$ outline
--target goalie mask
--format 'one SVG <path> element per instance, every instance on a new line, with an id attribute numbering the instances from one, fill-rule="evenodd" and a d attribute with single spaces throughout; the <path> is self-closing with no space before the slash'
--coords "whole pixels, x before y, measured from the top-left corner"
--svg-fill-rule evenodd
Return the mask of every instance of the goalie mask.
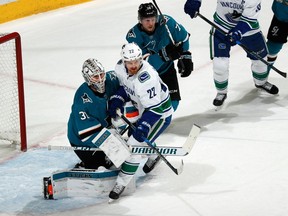
<path id="1" fill-rule="evenodd" d="M 90 58 L 84 62 L 82 69 L 82 74 L 86 83 L 90 86 L 91 86 L 100 93 L 104 93 L 105 91 L 105 84 L 106 76 L 104 68 L 100 62 L 95 59 Z"/>
<path id="2" fill-rule="evenodd" d="M 128 61 L 140 60 L 141 63 L 142 61 L 142 51 L 138 45 L 136 43 L 132 42 L 132 43 L 125 44 L 122 46 L 121 55 L 123 62 Z"/>

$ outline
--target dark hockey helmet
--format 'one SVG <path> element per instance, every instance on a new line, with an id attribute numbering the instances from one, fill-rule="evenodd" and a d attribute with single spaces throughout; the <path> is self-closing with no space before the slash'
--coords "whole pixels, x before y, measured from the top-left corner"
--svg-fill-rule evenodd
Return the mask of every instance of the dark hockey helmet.
<path id="1" fill-rule="evenodd" d="M 144 3 L 140 5 L 138 11 L 138 20 L 140 20 L 144 18 L 153 17 L 157 17 L 158 15 L 157 9 L 155 7 L 152 3 Z"/>

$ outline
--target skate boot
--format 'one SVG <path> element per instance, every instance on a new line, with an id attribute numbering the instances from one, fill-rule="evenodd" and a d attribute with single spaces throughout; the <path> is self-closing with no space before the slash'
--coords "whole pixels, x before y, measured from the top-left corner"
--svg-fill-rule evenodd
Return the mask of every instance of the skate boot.
<path id="1" fill-rule="evenodd" d="M 143 165 L 143 170 L 146 174 L 152 171 L 155 167 L 160 161 L 161 157 L 160 159 L 160 156 L 157 156 L 155 159 L 149 158 L 148 159 L 144 166 Z"/>
<path id="2" fill-rule="evenodd" d="M 213 105 L 219 107 L 217 106 L 222 106 L 224 102 L 227 97 L 227 94 L 223 93 L 217 93 L 217 94 L 214 100 L 213 101 Z"/>
<path id="3" fill-rule="evenodd" d="M 112 200 L 117 200 L 120 196 L 124 190 L 125 188 L 125 186 L 121 185 L 116 182 L 116 183 L 112 190 L 109 194 L 109 198 Z"/>
<path id="4" fill-rule="evenodd" d="M 272 84 L 267 81 L 262 85 L 256 85 L 255 83 L 256 88 L 261 89 L 265 91 L 270 94 L 274 94 L 272 95 L 278 94 L 279 90 L 277 86 L 276 88 L 276 86 Z"/>

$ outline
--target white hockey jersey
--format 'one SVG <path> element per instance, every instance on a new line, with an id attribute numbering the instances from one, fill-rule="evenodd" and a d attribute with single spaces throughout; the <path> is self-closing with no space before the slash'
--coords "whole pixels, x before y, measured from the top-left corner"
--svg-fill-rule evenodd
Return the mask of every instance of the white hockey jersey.
<path id="1" fill-rule="evenodd" d="M 158 115 L 161 115 L 161 118 L 165 118 L 169 116 L 173 113 L 173 109 L 171 103 L 168 86 L 163 82 L 159 76 L 157 71 L 147 62 L 143 60 L 143 64 L 138 73 L 132 76 L 128 74 L 124 64 L 120 61 L 115 68 L 115 72 L 119 80 L 120 85 L 124 87 L 126 93 L 130 98 L 135 107 L 138 109 L 140 116 L 142 116 L 144 110 L 148 110 Z"/>
<path id="2" fill-rule="evenodd" d="M 216 24 L 226 32 L 227 32 L 232 28 L 236 26 L 239 21 L 245 22 L 250 28 L 250 29 L 244 36 L 253 34 L 260 31 L 258 20 L 258 16 L 261 9 L 261 0 L 217 0 L 217 6 L 216 11 L 214 14 L 214 20 Z"/>

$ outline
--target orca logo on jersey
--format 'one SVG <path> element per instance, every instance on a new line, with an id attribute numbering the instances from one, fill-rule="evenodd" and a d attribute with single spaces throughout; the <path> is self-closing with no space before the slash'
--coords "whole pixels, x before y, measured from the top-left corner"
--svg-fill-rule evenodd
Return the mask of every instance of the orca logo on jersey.
<path id="1" fill-rule="evenodd" d="M 81 97 L 83 101 L 83 103 L 93 103 L 92 99 L 89 97 L 87 93 L 84 93 Z"/>
<path id="2" fill-rule="evenodd" d="M 134 32 L 132 28 L 127 34 L 127 37 L 130 38 L 136 38 L 136 34 Z"/>
<path id="3" fill-rule="evenodd" d="M 150 75 L 145 71 L 143 72 L 138 76 L 138 80 L 142 83 L 149 79 L 150 79 Z"/>
<path id="4" fill-rule="evenodd" d="M 165 18 L 160 20 L 160 25 L 163 25 L 164 23 L 164 25 L 168 22 L 170 18 L 167 16 L 164 15 L 161 17 Z"/>

